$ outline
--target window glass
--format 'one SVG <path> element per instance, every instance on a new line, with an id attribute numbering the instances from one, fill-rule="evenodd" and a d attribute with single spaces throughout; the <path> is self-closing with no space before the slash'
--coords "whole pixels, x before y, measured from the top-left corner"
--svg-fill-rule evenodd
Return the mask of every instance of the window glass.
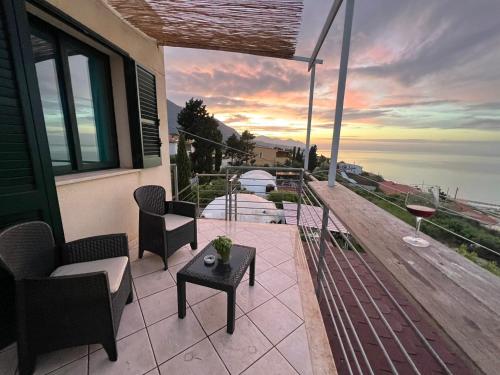
<path id="1" fill-rule="evenodd" d="M 92 93 L 91 78 L 89 68 L 89 58 L 81 54 L 68 56 L 76 118 L 80 143 L 82 162 L 97 162 L 101 160 L 99 153 L 95 107 L 93 102 Z"/>
<path id="2" fill-rule="evenodd" d="M 55 167 L 71 167 L 70 154 L 68 145 L 64 113 L 62 104 L 57 71 L 56 54 L 56 49 L 54 43 L 41 35 L 31 35 L 35 65 L 47 134 L 52 164 Z"/>
<path id="3" fill-rule="evenodd" d="M 114 122 L 109 62 L 109 57 L 80 41 L 32 17 L 32 45 L 43 110 L 53 167 L 55 174 L 118 167 L 118 158 Z"/>

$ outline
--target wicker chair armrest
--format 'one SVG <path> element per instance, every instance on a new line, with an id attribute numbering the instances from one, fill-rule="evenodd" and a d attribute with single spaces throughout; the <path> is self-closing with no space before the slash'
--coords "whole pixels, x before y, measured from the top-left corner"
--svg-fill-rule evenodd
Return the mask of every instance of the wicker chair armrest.
<path id="1" fill-rule="evenodd" d="M 196 206 L 194 203 L 182 201 L 167 201 L 166 203 L 165 201 L 166 207 L 166 209 L 167 213 L 171 213 L 188 217 L 196 218 Z"/>
<path id="2" fill-rule="evenodd" d="M 105 271 L 85 274 L 47 278 L 22 279 L 17 281 L 17 309 L 22 322 L 32 323 L 37 322 L 41 325 L 47 325 L 46 330 L 51 324 L 59 327 L 67 322 L 71 324 L 90 324 L 98 317 L 103 319 L 108 317 L 112 323 L 112 315 L 111 298 L 108 279 Z"/>
<path id="3" fill-rule="evenodd" d="M 62 245 L 61 254 L 61 259 L 63 264 L 67 264 L 91 261 L 122 256 L 129 256 L 128 242 L 126 234 L 112 234 L 106 235 L 85 238 L 70 242 Z"/>

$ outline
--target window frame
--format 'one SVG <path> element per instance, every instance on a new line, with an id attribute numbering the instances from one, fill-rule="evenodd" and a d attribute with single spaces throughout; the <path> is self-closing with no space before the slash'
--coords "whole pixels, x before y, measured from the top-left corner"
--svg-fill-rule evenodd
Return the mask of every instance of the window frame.
<path id="1" fill-rule="evenodd" d="M 108 55 L 33 15 L 29 15 L 30 34 L 46 36 L 55 44 L 55 62 L 57 69 L 57 77 L 66 133 L 70 162 L 70 166 L 52 166 L 54 175 L 66 175 L 115 168 L 119 167 L 119 159 L 114 102 L 111 73 L 110 60 Z M 99 58 L 104 62 L 104 70 L 105 78 L 102 83 L 107 94 L 104 99 L 106 108 L 109 118 L 109 124 L 104 130 L 96 120 L 96 129 L 97 133 L 103 132 L 108 139 L 104 140 L 98 135 L 98 152 L 104 151 L 111 156 L 109 161 L 92 162 L 91 164 L 85 163 L 82 158 L 75 106 L 75 101 L 71 79 L 68 50 L 70 46 L 75 46 L 85 54 Z"/>

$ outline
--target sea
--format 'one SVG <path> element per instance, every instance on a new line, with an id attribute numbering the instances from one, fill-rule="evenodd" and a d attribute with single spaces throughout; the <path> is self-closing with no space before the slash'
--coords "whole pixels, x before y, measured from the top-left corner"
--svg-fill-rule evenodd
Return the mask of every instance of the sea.
<path id="1" fill-rule="evenodd" d="M 453 198 L 456 194 L 457 198 L 496 204 L 500 204 L 500 141 L 476 141 L 472 142 L 460 141 L 391 140 L 370 140 L 362 141 L 354 139 L 342 140 L 339 151 L 339 160 L 360 165 L 366 171 L 382 175 L 385 179 L 409 185 L 438 185 Z M 327 156 L 331 153 L 329 145 L 318 144 L 318 152 Z"/>

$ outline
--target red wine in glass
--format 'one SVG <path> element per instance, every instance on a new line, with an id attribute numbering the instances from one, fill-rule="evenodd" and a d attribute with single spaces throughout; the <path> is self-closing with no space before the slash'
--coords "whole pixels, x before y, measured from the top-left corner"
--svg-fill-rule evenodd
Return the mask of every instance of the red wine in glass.
<path id="1" fill-rule="evenodd" d="M 403 239 L 406 243 L 416 247 L 429 247 L 429 242 L 419 236 L 420 230 L 420 226 L 422 219 L 431 217 L 437 210 L 439 203 L 439 189 L 436 187 L 431 187 L 425 192 L 416 191 L 414 192 L 409 192 L 406 197 L 405 203 L 407 211 L 416 217 L 416 229 L 414 235 L 405 236 Z"/>

